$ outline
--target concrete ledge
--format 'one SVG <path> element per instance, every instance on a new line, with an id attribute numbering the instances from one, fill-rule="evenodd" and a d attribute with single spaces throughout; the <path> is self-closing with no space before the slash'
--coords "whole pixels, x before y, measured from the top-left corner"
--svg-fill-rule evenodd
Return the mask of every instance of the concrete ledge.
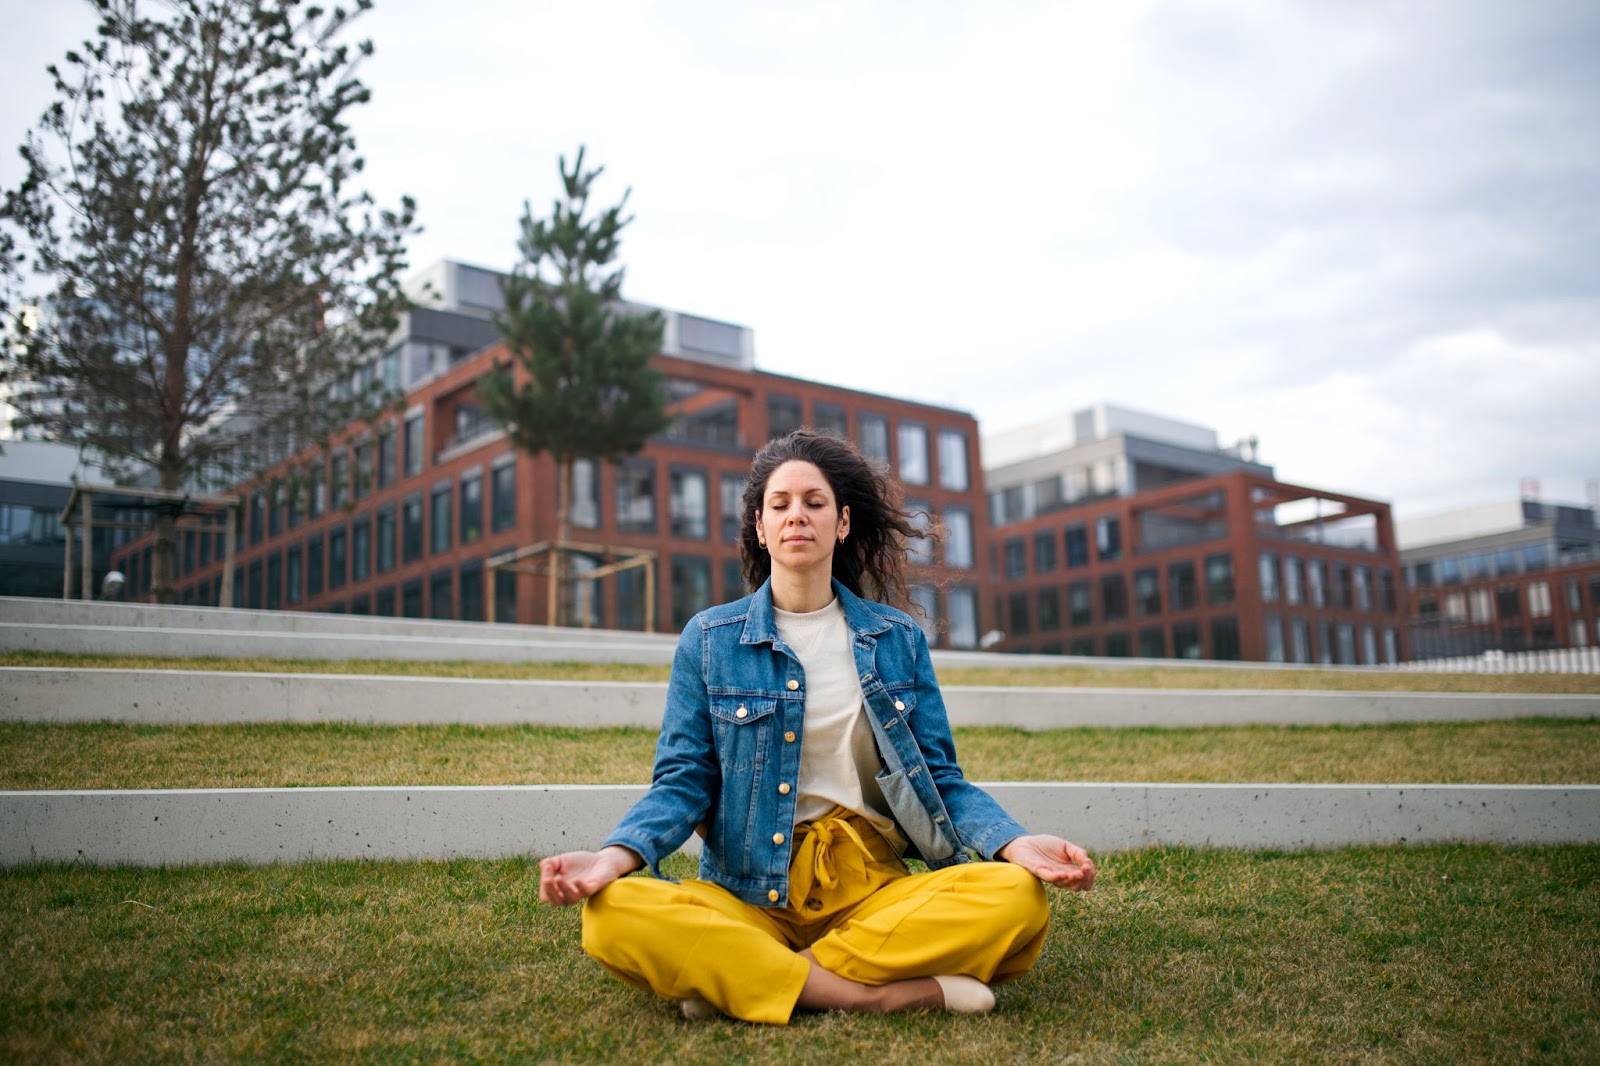
<path id="1" fill-rule="evenodd" d="M 510 857 L 596 846 L 644 790 L 643 785 L 0 792 L 0 866 L 61 862 L 147 866 L 228 862 L 264 863 L 360 858 L 405 860 Z M 985 785 L 1006 808 L 1032 829 L 1066 836 L 1097 852 L 1160 845 L 1289 850 L 1343 846 L 1472 842 L 1510 845 L 1600 842 L 1600 786 L 1025 784 Z"/>
<path id="2" fill-rule="evenodd" d="M 334 721 L 379 724 L 532 724 L 583 727 L 659 727 L 667 688 L 660 683 L 535 681 L 340 675 L 17 667 L 0 669 L 0 720 L 63 722 L 106 720 L 147 724 Z M 1288 690 L 1165 690 L 951 686 L 943 689 L 951 720 L 958 726 L 1006 726 L 1032 730 L 1078 727 L 1363 724 L 1411 721 L 1465 721 L 1537 716 L 1579 718 L 1600 717 L 1600 696 L 1343 692 Z"/>
<path id="3" fill-rule="evenodd" d="M 352 633 L 317 631 L 236 631 L 169 627 L 137 629 L 114 626 L 0 623 L 0 652 L 20 651 L 162 657 L 238 657 L 276 659 L 332 660 L 536 662 L 587 661 L 670 665 L 675 645 L 658 640 L 611 640 L 589 642 L 517 636 L 510 630 L 490 629 L 487 635 L 458 638 L 430 635 Z"/>

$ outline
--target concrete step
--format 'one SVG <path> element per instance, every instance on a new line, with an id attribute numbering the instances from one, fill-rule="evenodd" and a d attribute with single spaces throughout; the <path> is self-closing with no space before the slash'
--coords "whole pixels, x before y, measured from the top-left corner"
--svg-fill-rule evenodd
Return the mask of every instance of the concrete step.
<path id="1" fill-rule="evenodd" d="M 0 792 L 0 867 L 50 862 L 152 866 L 235 862 L 260 863 L 347 859 L 435 860 L 543 855 L 597 845 L 644 790 L 644 786 L 530 786 Z M 1600 786 L 1356 785 L 1191 785 L 1096 783 L 997 783 L 984 786 L 1029 829 L 1066 836 L 1096 853 L 1159 845 L 1290 850 L 1369 845 L 1479 843 L 1514 845 L 1600 842 Z"/>
<path id="2" fill-rule="evenodd" d="M 448 723 L 483 725 L 528 724 L 580 727 L 658 727 L 665 704 L 666 684 L 650 682 L 533 681 L 327 674 L 16 667 L 0 669 L 0 719 L 41 722 L 113 721 L 146 724 L 191 724 L 237 722 L 350 722 L 386 725 Z M 1004 726 L 1032 730 L 1095 726 L 1353 725 L 1391 722 L 1462 721 L 1527 717 L 1600 718 L 1600 696 L 1351 692 L 1288 690 L 1194 690 L 946 686 L 943 690 L 950 721 L 957 726 Z"/>

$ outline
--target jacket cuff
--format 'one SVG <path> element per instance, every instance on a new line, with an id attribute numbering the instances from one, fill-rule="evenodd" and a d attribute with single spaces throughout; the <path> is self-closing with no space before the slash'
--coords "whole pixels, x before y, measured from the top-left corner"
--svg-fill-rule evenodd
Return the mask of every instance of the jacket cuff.
<path id="1" fill-rule="evenodd" d="M 1019 823 L 1009 818 L 985 831 L 973 844 L 974 849 L 987 860 L 996 861 L 996 853 L 1011 841 L 1019 837 L 1028 835 L 1028 830 Z"/>

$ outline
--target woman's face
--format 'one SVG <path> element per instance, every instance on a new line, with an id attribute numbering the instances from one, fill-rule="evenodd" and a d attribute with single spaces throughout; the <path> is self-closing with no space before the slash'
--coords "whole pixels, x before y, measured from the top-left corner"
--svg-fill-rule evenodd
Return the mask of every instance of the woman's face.
<path id="1" fill-rule="evenodd" d="M 820 567 L 825 573 L 831 573 L 831 559 L 836 543 L 849 532 L 849 510 L 847 506 L 841 509 L 826 478 L 815 464 L 801 460 L 790 460 L 779 466 L 770 477 L 763 493 L 761 509 L 756 517 L 758 538 L 770 554 L 774 570 L 807 571 Z"/>

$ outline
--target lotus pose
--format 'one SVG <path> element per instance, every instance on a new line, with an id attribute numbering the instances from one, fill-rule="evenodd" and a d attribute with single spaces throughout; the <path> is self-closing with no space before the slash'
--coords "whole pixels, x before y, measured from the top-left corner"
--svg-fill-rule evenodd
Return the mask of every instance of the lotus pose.
<path id="1" fill-rule="evenodd" d="M 962 774 L 923 632 L 908 614 L 879 600 L 906 605 L 905 546 L 915 533 L 894 482 L 844 440 L 803 430 L 769 442 L 756 456 L 744 496 L 741 550 L 749 597 L 702 612 L 689 622 L 676 649 L 651 786 L 597 852 L 570 852 L 542 861 L 540 899 L 555 906 L 584 902 L 584 950 L 622 980 L 677 1002 L 685 1018 L 728 1016 L 753 1022 L 786 1024 L 794 1010 L 987 1012 L 996 1003 L 990 986 L 1026 974 L 1042 950 L 1049 913 L 1042 884 L 1089 890 L 1096 871 L 1085 850 L 1059 837 L 1031 834 Z M 661 877 L 658 864 L 698 830 L 703 837 L 698 879 L 677 882 Z M 920 858 L 930 869 L 913 875 L 902 859 Z M 623 876 L 646 865 L 656 878 Z"/>

